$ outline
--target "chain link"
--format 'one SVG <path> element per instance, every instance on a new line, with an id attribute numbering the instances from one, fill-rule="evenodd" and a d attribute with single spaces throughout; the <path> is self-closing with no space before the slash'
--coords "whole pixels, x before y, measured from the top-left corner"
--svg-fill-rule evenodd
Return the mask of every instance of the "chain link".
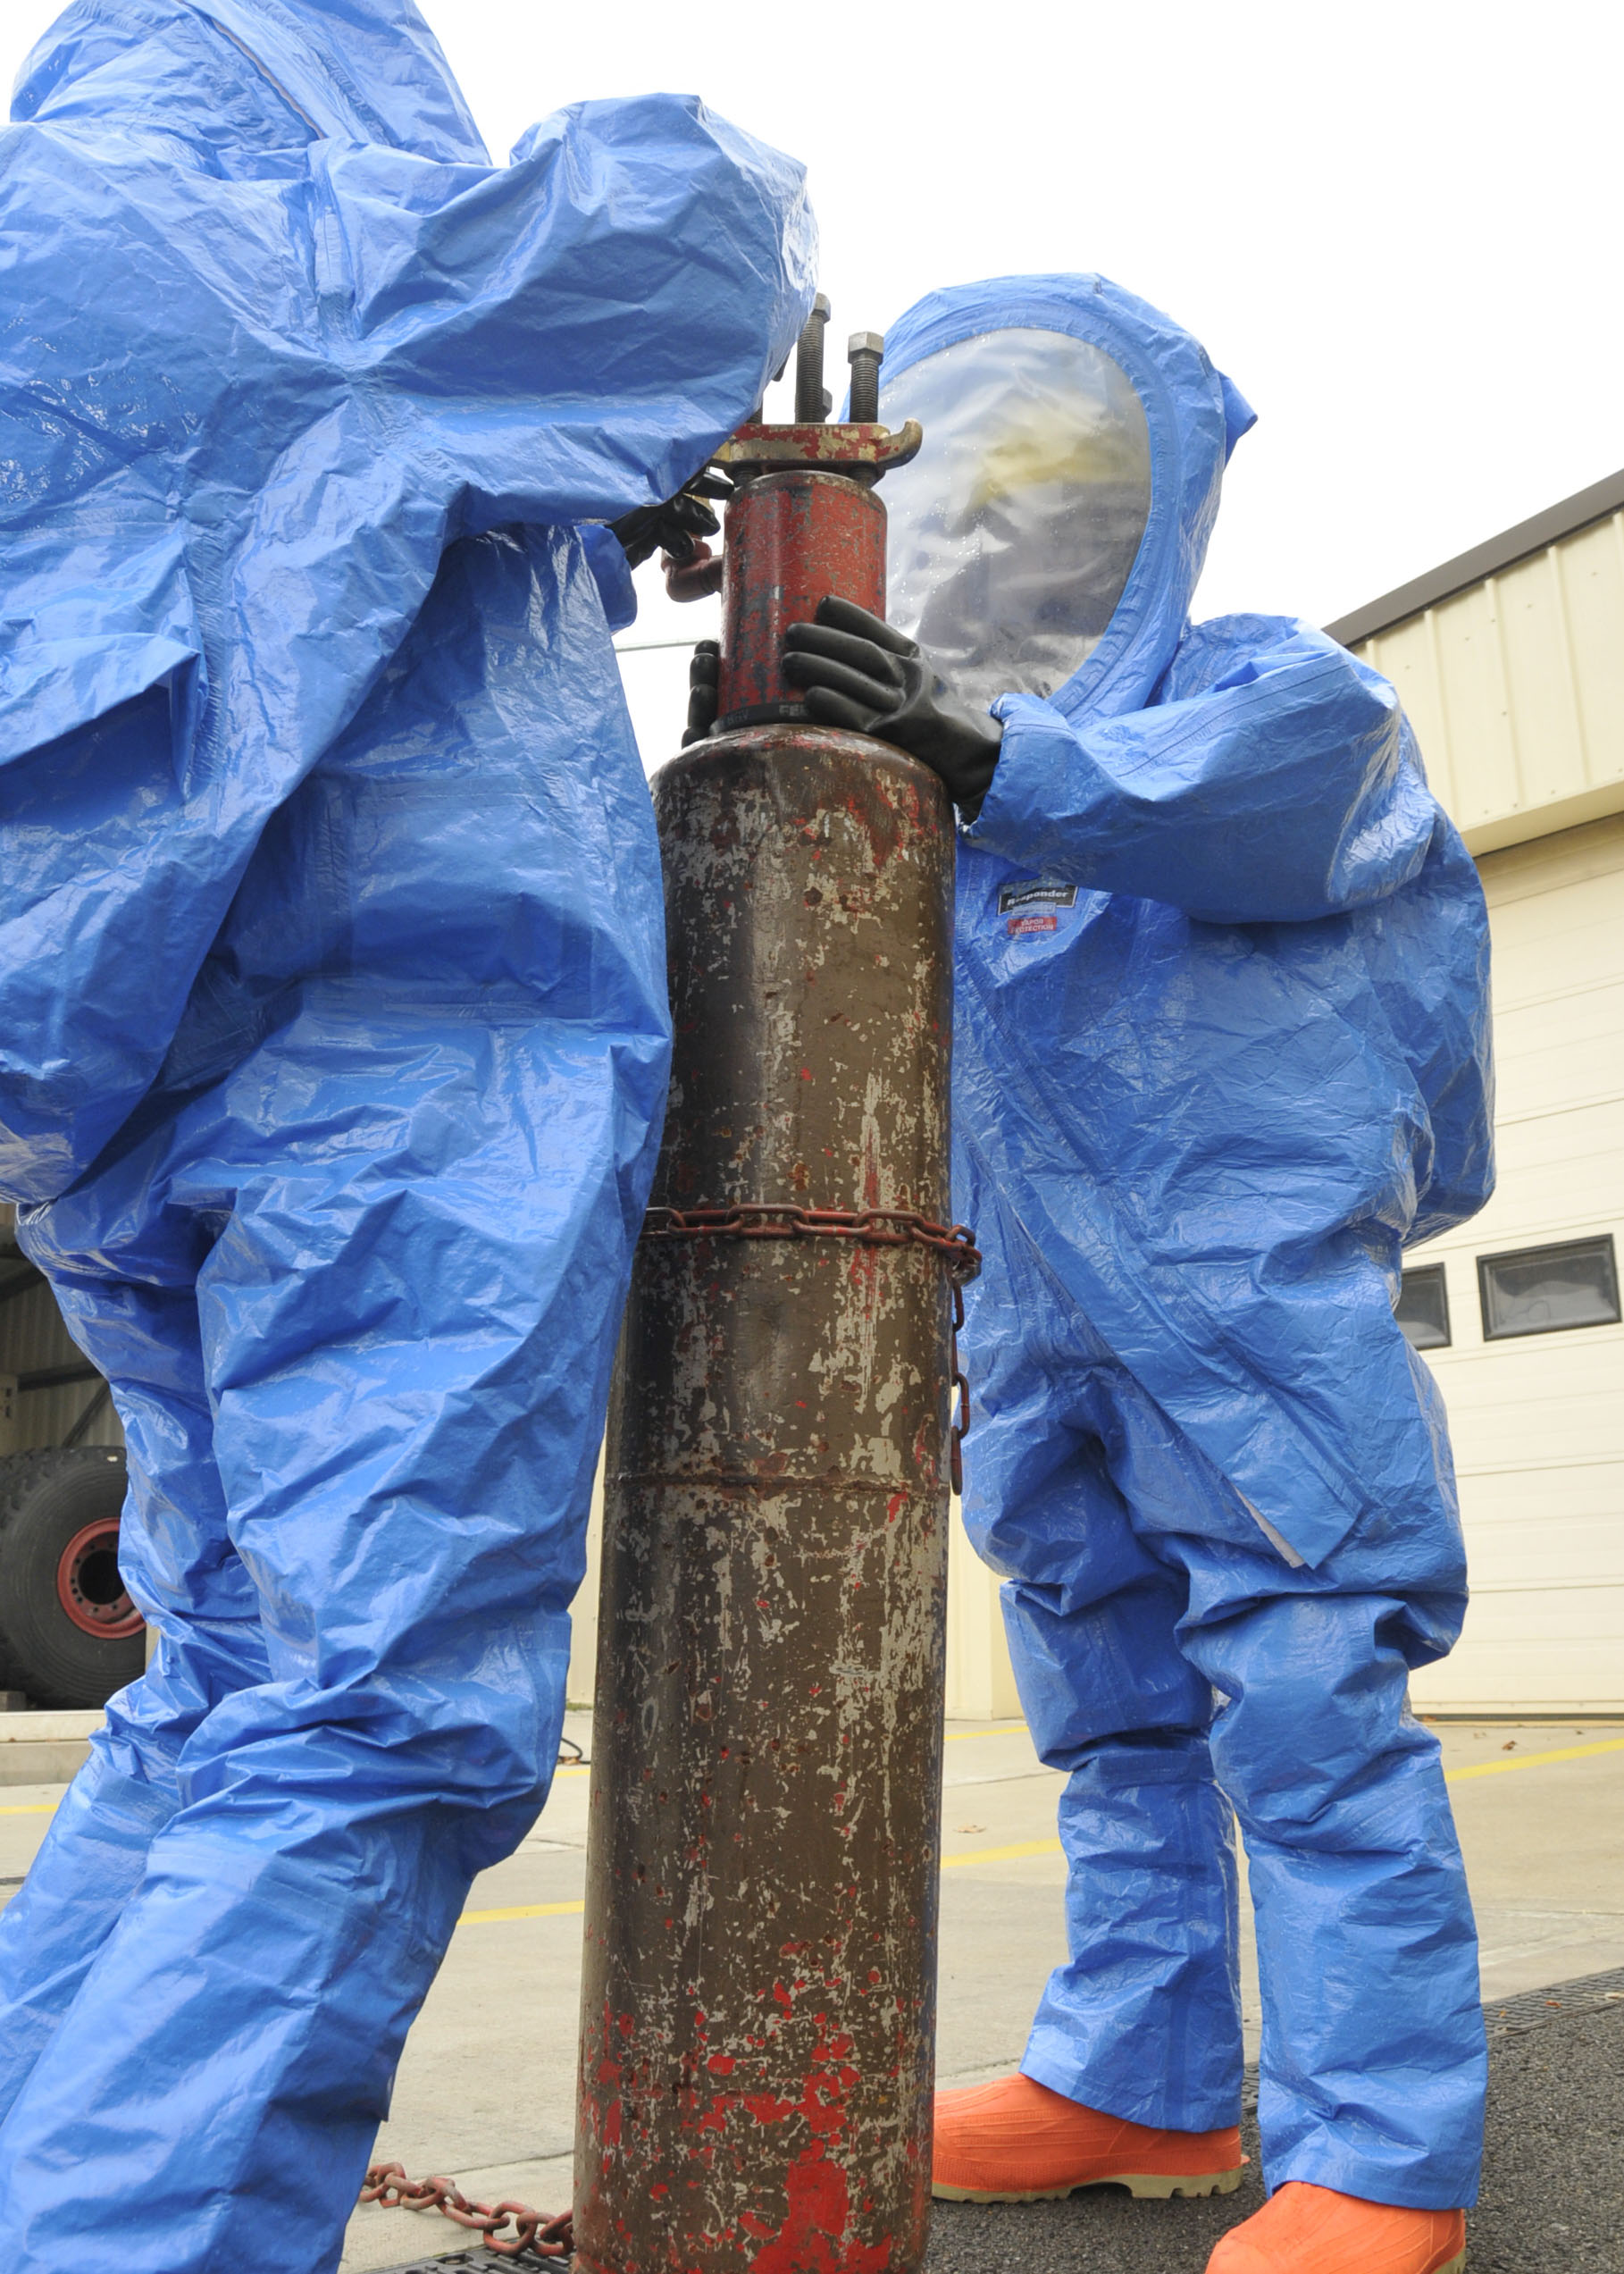
<path id="1" fill-rule="evenodd" d="M 958 1333 L 965 1324 L 965 1310 L 961 1281 L 954 1280 L 954 1314 L 950 1356 L 952 1394 L 958 1407 L 951 1426 L 950 1454 L 950 1481 L 952 1492 L 962 1500 L 964 1489 L 962 1447 L 971 1425 L 970 1388 L 959 1364 Z M 980 1259 L 977 1254 L 976 1266 L 978 1271 Z"/>
<path id="2" fill-rule="evenodd" d="M 950 1432 L 950 1473 L 952 1491 L 963 1497 L 962 1445 L 971 1424 L 969 1386 L 959 1366 L 958 1335 L 965 1322 L 962 1288 L 979 1275 L 982 1260 L 971 1226 L 944 1226 L 913 1210 L 875 1208 L 859 1211 L 808 1208 L 793 1204 L 736 1204 L 681 1210 L 657 1204 L 647 1209 L 642 1237 L 655 1240 L 717 1237 L 760 1238 L 842 1238 L 874 1246 L 919 1246 L 947 1258 L 953 1283 L 954 1313 L 950 1378 L 957 1410 Z"/>
<path id="3" fill-rule="evenodd" d="M 873 1246 L 920 1246 L 946 1256 L 959 1284 L 975 1279 L 982 1263 L 970 1226 L 944 1226 L 913 1210 L 811 1208 L 785 1204 L 741 1204 L 681 1209 L 654 1205 L 646 1212 L 643 1237 L 652 1239 L 714 1237 L 790 1238 L 832 1237 Z"/>
<path id="4" fill-rule="evenodd" d="M 479 2234 L 487 2251 L 531 2265 L 570 2259 L 573 2250 L 572 2213 L 548 2215 L 514 2199 L 490 2205 L 470 2200 L 446 2177 L 431 2177 L 421 2182 L 412 2181 L 398 2161 L 372 2165 L 359 2195 L 360 2203 L 420 2211 L 436 2211 L 456 2224 Z"/>

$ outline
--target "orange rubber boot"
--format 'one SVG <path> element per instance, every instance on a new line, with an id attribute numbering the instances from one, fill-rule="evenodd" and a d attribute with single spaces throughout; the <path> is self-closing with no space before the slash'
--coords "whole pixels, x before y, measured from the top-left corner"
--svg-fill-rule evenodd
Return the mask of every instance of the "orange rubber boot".
<path id="1" fill-rule="evenodd" d="M 1078 2187 L 1105 2183 L 1125 2186 L 1136 2197 L 1202 2196 L 1232 2192 L 1239 2183 L 1244 2161 L 1236 2127 L 1195 2134 L 1152 2127 L 1096 2112 L 1020 2074 L 985 2085 L 935 2094 L 933 2194 L 939 2199 L 977 2203 L 1028 2202 L 1064 2197 Z"/>
<path id="2" fill-rule="evenodd" d="M 1464 2212 L 1461 2211 L 1429 2211 L 1378 2204 L 1308 2183 L 1284 2184 L 1263 2208 L 1221 2239 L 1208 2262 L 1208 2274 L 1460 2274 L 1466 2263 Z"/>

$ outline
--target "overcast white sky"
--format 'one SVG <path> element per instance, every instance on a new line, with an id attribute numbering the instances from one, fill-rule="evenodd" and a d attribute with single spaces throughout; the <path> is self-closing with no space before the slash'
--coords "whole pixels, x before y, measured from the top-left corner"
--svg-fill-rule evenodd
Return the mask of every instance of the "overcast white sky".
<path id="1" fill-rule="evenodd" d="M 1097 269 L 1160 305 L 1198 334 L 1260 411 L 1260 424 L 1237 450 L 1197 614 L 1251 608 L 1329 620 L 1624 464 L 1624 290 L 1620 290 L 1619 101 L 1624 80 L 1624 10 L 1613 0 L 1002 0 L 1002 5 L 807 8 L 674 0 L 421 0 L 498 157 L 535 117 L 577 97 L 682 88 L 808 163 L 836 332 L 887 326 L 914 298 L 942 283 L 1022 269 Z M 674 728 L 678 656 L 627 666 L 649 760 Z M 7 80 L 58 10 L 38 0 L 2 0 L 0 66 Z M 657 602 L 629 639 L 677 636 L 703 627 Z"/>

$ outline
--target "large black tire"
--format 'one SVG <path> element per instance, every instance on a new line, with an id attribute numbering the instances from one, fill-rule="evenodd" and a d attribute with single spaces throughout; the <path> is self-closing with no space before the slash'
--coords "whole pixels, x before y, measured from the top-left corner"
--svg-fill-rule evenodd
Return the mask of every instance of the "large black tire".
<path id="1" fill-rule="evenodd" d="M 23 1691 L 38 1708 L 98 1707 L 144 1669 L 146 1633 L 116 1573 L 116 1543 L 126 1481 L 124 1455 L 110 1448 L 86 1447 L 40 1452 L 0 1460 L 0 1680 Z"/>

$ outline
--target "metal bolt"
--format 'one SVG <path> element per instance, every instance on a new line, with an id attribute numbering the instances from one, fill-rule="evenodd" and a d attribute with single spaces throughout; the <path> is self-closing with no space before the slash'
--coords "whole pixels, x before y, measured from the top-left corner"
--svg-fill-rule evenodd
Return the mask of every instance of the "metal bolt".
<path id="1" fill-rule="evenodd" d="M 879 372 L 884 351 L 883 335 L 872 331 L 858 331 L 850 336 L 847 353 L 850 369 L 850 418 L 852 423 L 875 423 L 879 415 Z"/>
<path id="2" fill-rule="evenodd" d="M 831 305 L 825 294 L 817 292 L 809 315 L 799 339 L 796 361 L 795 417 L 798 424 L 820 424 L 826 416 L 832 402 L 824 384 L 825 331 L 831 314 Z"/>

